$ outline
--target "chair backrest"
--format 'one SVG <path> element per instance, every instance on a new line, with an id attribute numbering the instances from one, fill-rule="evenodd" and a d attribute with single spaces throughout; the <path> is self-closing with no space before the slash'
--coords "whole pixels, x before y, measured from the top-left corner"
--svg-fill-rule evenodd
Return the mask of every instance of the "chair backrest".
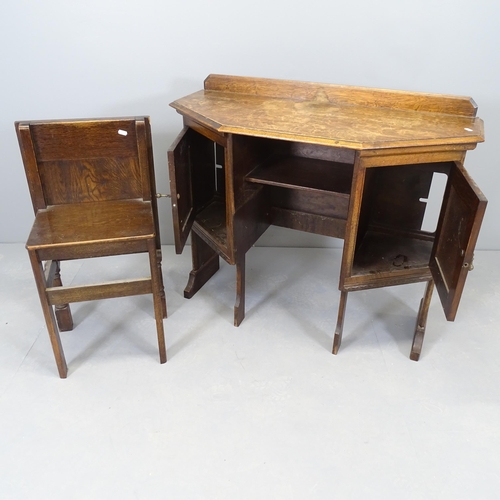
<path id="1" fill-rule="evenodd" d="M 148 117 L 44 121 L 20 121 L 15 124 L 33 205 L 35 212 L 48 206 L 61 204 L 106 201 L 141 198 L 146 201 L 151 200 L 156 213 L 155 185 L 150 125 Z"/>

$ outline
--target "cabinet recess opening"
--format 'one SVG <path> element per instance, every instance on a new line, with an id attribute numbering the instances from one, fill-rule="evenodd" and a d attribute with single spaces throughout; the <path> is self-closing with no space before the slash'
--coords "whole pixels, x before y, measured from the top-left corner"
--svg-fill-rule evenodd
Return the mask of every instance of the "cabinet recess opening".
<path id="1" fill-rule="evenodd" d="M 344 238 L 353 173 L 354 153 L 348 150 L 329 148 L 325 146 L 294 142 L 268 141 L 269 157 L 245 177 L 248 182 L 265 186 L 266 197 L 270 208 L 272 223 L 279 226 L 333 237 Z"/>
<path id="2" fill-rule="evenodd" d="M 395 167 L 378 167 L 367 169 L 365 187 L 363 195 L 352 271 L 352 275 L 400 275 L 428 267 L 438 221 L 450 169 L 452 163 L 431 163 L 414 165 L 399 165 Z"/>

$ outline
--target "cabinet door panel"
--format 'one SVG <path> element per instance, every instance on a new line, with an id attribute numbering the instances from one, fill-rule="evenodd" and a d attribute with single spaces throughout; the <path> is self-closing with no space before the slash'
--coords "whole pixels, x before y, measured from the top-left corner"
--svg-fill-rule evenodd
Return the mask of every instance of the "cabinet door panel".
<path id="1" fill-rule="evenodd" d="M 185 126 L 168 151 L 168 158 L 174 232 L 176 253 L 182 253 L 197 213 L 203 208 L 214 195 L 214 142 Z"/>
<path id="2" fill-rule="evenodd" d="M 446 190 L 436 233 L 436 237 L 430 261 L 430 269 L 438 291 L 446 317 L 450 321 L 454 321 L 467 275 L 471 267 L 474 250 L 486 206 L 487 200 L 463 167 L 458 163 L 452 168 Z"/>
<path id="3" fill-rule="evenodd" d="M 186 242 L 196 214 L 194 208 L 191 178 L 191 170 L 189 154 L 189 142 L 192 134 L 190 129 L 185 127 L 175 140 L 168 152 L 168 159 L 173 220 L 175 245 L 176 253 L 181 254 Z"/>

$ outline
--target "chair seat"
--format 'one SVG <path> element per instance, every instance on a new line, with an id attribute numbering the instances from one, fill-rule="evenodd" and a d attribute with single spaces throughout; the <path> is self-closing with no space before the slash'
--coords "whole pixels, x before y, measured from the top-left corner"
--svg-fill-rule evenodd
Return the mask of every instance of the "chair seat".
<path id="1" fill-rule="evenodd" d="M 26 245 L 27 249 L 42 249 L 48 247 L 64 247 L 76 244 L 95 243 L 106 243 L 145 240 L 155 236 L 154 220 L 151 203 L 136 199 L 131 200 L 125 200 L 79 203 L 50 206 L 46 209 L 38 211 Z"/>

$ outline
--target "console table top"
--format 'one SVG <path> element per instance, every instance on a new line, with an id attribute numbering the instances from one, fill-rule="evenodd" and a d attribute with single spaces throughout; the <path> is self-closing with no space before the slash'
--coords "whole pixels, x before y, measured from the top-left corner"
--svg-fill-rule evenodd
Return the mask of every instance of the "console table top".
<path id="1" fill-rule="evenodd" d="M 473 100 L 469 97 L 390 90 L 305 82 L 219 75 L 209 75 L 205 81 L 204 89 L 175 101 L 171 105 L 180 113 L 221 133 L 229 133 L 342 147 L 356 150 L 445 145 L 453 145 L 472 150 L 477 143 L 484 141 L 483 121 L 475 116 L 477 108 Z"/>

